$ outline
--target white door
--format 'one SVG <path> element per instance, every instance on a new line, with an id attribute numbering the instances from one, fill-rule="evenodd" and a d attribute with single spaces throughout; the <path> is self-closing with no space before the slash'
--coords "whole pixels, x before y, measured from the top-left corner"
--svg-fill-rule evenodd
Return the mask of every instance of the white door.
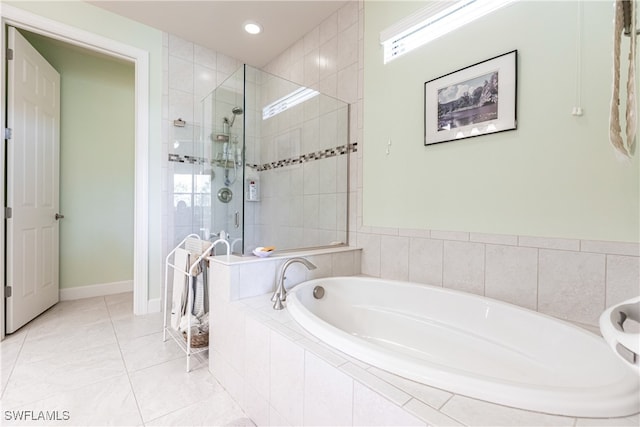
<path id="1" fill-rule="evenodd" d="M 59 169 L 60 75 L 28 42 L 15 28 L 9 27 L 8 46 L 13 52 L 13 59 L 8 60 L 7 103 L 7 125 L 12 131 L 12 137 L 7 142 L 7 207 L 11 209 L 11 217 L 6 220 L 7 257 L 6 272 L 7 276 L 6 285 L 11 287 L 11 296 L 6 299 L 6 333 L 12 333 L 58 301 L 59 229 L 57 215 L 59 211 Z"/>

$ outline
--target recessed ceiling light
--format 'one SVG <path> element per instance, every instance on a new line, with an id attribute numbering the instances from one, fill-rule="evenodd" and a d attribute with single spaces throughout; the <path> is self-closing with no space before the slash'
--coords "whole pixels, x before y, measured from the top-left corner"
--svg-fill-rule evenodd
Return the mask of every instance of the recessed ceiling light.
<path id="1" fill-rule="evenodd" d="M 248 33 L 253 35 L 258 34 L 262 31 L 262 27 L 257 23 L 253 21 L 246 21 L 244 25 L 244 30 Z"/>

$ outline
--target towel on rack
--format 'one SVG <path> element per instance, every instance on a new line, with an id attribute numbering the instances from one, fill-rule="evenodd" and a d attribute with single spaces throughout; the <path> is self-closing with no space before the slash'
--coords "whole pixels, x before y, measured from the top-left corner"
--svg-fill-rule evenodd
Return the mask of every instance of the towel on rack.
<path id="1" fill-rule="evenodd" d="M 186 250 L 179 248 L 174 251 L 174 266 L 175 264 L 173 282 L 171 314 L 171 326 L 177 331 L 179 327 L 181 318 L 186 312 L 186 305 L 187 291 L 189 284 L 189 276 L 183 273 L 189 270 L 190 262 L 190 253 Z"/>
<path id="2" fill-rule="evenodd" d="M 192 254 L 191 262 L 192 264 L 208 249 L 211 244 L 211 242 L 207 240 L 202 240 L 198 238 L 194 237 L 186 238 L 184 246 L 186 250 Z M 200 274 L 205 266 L 202 262 L 194 269 L 193 274 L 196 275 Z"/>
<path id="3" fill-rule="evenodd" d="M 204 314 L 208 312 L 207 277 L 207 271 L 205 266 L 201 265 L 200 270 L 202 272 L 197 276 L 195 277 L 194 284 L 194 303 L 192 312 L 196 317 L 201 318 Z M 205 261 L 201 261 L 201 264 L 205 263 Z"/>

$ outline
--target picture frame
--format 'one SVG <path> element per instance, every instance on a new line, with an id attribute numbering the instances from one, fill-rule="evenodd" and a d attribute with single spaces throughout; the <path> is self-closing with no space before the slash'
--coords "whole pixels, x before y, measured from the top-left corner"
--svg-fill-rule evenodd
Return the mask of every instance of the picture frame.
<path id="1" fill-rule="evenodd" d="M 508 52 L 428 81 L 424 83 L 424 146 L 517 129 L 517 50 Z"/>

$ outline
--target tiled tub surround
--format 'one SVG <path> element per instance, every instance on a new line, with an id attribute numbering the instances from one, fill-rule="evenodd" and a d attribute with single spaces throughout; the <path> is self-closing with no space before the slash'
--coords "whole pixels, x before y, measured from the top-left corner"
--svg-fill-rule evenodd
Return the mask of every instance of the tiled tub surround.
<path id="1" fill-rule="evenodd" d="M 511 426 L 517 425 L 548 426 L 638 426 L 640 416 L 612 419 L 577 419 L 514 409 L 457 395 L 407 380 L 373 367 L 329 347 L 304 331 L 290 316 L 286 310 L 274 311 L 270 299 L 277 269 L 287 257 L 242 262 L 242 258 L 217 257 L 211 264 L 211 284 L 210 302 L 212 309 L 211 342 L 216 344 L 210 350 L 209 369 L 257 425 L 418 425 L 449 426 L 472 425 Z M 357 273 L 359 252 L 347 251 L 340 253 L 313 255 L 306 257 L 318 265 L 318 270 L 305 273 L 304 267 L 291 265 L 289 285 L 314 277 Z M 261 291 L 264 295 L 250 296 Z"/>
<path id="2" fill-rule="evenodd" d="M 357 235 L 357 245 L 362 248 L 362 273 L 370 276 L 429 284 L 473 293 L 508 302 L 546 314 L 586 325 L 597 326 L 599 316 L 605 308 L 640 294 L 640 244 L 629 243 L 545 238 L 523 236 L 425 230 L 388 229 L 361 227 Z"/>

